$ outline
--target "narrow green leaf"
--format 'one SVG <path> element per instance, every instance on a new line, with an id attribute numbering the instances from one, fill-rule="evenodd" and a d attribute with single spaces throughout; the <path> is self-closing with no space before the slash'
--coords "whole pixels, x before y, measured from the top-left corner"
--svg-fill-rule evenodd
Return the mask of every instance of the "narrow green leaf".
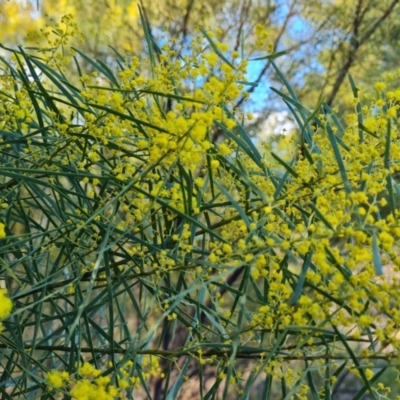
<path id="1" fill-rule="evenodd" d="M 297 284 L 291 299 L 290 298 L 290 303 L 292 306 L 297 304 L 298 301 L 300 297 L 304 286 L 305 278 L 307 272 L 309 268 L 312 256 L 312 251 L 309 251 L 306 255 L 304 259 L 302 269 L 300 275 L 298 279 Z"/>
<path id="2" fill-rule="evenodd" d="M 375 133 L 371 131 L 366 127 L 362 124 L 359 124 L 359 128 L 363 130 L 365 132 L 377 139 L 379 138 Z"/>
<path id="3" fill-rule="evenodd" d="M 300 135 L 303 141 L 304 139 L 304 131 L 306 127 L 313 119 L 315 119 L 319 122 L 321 121 L 317 118 L 315 118 L 317 114 L 318 113 L 319 113 L 321 107 L 324 102 L 324 99 L 322 98 L 313 112 L 308 116 L 306 121 L 305 121 L 302 129 Z"/>
<path id="4" fill-rule="evenodd" d="M 235 128 L 239 134 L 250 150 L 252 155 L 252 158 L 257 160 L 256 164 L 260 166 L 262 158 L 262 157 L 259 151 L 248 134 L 240 123 L 237 123 L 236 127 Z M 234 116 L 229 109 L 225 106 L 222 107 L 229 118 L 234 119 Z M 263 171 L 265 168 L 263 165 L 262 167 Z"/>
<path id="5" fill-rule="evenodd" d="M 153 46 L 153 42 L 150 34 L 150 30 L 144 14 L 141 6 L 139 5 L 138 5 L 141 23 L 146 41 L 147 43 L 147 47 L 149 54 L 149 58 L 152 71 L 152 72 L 154 76 L 155 60 Z"/>
<path id="6" fill-rule="evenodd" d="M 152 94 L 152 95 L 164 97 L 173 99 L 181 101 L 185 101 L 193 103 L 204 104 L 206 103 L 200 100 L 197 100 L 193 98 L 182 96 L 177 95 L 169 93 L 161 92 L 145 89 L 141 89 L 136 92 L 141 93 Z"/>
<path id="7" fill-rule="evenodd" d="M 235 81 L 235 83 L 236 83 L 247 86 L 257 87 L 260 85 L 256 82 L 240 81 Z"/>
<path id="8" fill-rule="evenodd" d="M 350 356 L 355 366 L 358 370 L 363 381 L 364 381 L 366 388 L 365 390 L 368 391 L 373 398 L 376 399 L 376 397 L 373 390 L 370 382 L 366 376 L 363 367 L 360 363 L 357 357 L 354 353 L 352 349 L 346 339 L 334 324 L 332 327 L 336 333 L 338 338 L 345 348 Z"/>
<path id="9" fill-rule="evenodd" d="M 93 60 L 85 54 L 79 50 L 73 47 L 72 46 L 72 50 L 73 50 L 77 53 L 98 71 L 104 76 L 112 83 L 118 86 L 118 82 L 115 79 L 111 73 L 111 76 L 109 70 L 105 69 L 103 63 L 100 64 L 100 63 Z"/>
<path id="10" fill-rule="evenodd" d="M 250 226 L 250 222 L 249 219 L 245 213 L 243 207 L 238 204 L 233 198 L 229 191 L 224 188 L 222 184 L 215 180 L 214 182 L 215 184 L 225 197 L 229 200 L 230 204 L 237 212 L 241 217 L 248 227 Z"/>
<path id="11" fill-rule="evenodd" d="M 250 61 L 268 60 L 273 60 L 277 58 L 287 54 L 287 51 L 278 51 L 280 52 L 275 52 L 268 55 L 259 57 L 249 60 Z"/>
<path id="12" fill-rule="evenodd" d="M 366 385 L 365 384 L 353 398 L 352 400 L 361 400 L 364 396 L 364 395 L 369 389 L 369 385 Z M 373 384 L 380 378 L 382 374 L 386 372 L 388 368 L 386 365 L 385 367 L 381 367 L 381 370 L 377 373 L 369 380 L 369 384 Z"/>
<path id="13" fill-rule="evenodd" d="M 61 83 L 63 79 L 62 78 L 58 73 L 46 65 L 32 58 L 31 60 L 37 67 L 39 69 L 46 75 L 61 92 L 68 100 L 72 103 L 73 107 L 79 106 L 79 105 L 75 99 L 66 89 Z"/>
<path id="14" fill-rule="evenodd" d="M 298 178 L 299 176 L 297 172 L 289 165 L 284 161 L 277 155 L 273 152 L 271 152 L 271 154 L 278 162 L 280 164 L 284 167 L 286 171 L 292 175 L 293 177 Z"/>
<path id="15" fill-rule="evenodd" d="M 252 151 L 252 149 L 248 147 L 246 143 L 242 141 L 239 137 L 229 130 L 223 124 L 218 121 L 214 121 L 214 124 L 224 132 L 234 141 L 238 144 L 239 148 L 245 152 L 255 163 L 258 166 L 262 168 L 263 166 L 261 160 L 261 156 L 259 155 L 258 150 L 256 153 Z"/>
<path id="16" fill-rule="evenodd" d="M 288 90 L 292 100 L 294 100 L 298 105 L 299 103 L 298 99 L 293 89 L 285 77 L 273 61 L 274 60 L 270 60 L 270 62 L 274 69 L 278 75 L 280 79 L 284 84 Z M 301 107 L 303 108 L 307 111 L 309 111 L 302 106 Z"/>
<path id="17" fill-rule="evenodd" d="M 335 230 L 333 227 L 325 217 L 323 214 L 314 203 L 309 203 L 309 205 L 313 210 L 318 217 L 325 225 L 327 227 L 333 231 Z"/>
<path id="18" fill-rule="evenodd" d="M 184 382 L 184 378 L 190 364 L 190 359 L 186 359 L 186 360 L 180 372 L 167 396 L 166 400 L 174 400 L 178 398 L 179 391 L 180 391 L 182 387 Z"/>
<path id="19" fill-rule="evenodd" d="M 330 127 L 329 123 L 327 123 L 326 127 L 329 139 L 335 156 L 344 185 L 345 190 L 347 194 L 350 194 L 352 190 L 351 187 L 350 183 L 348 179 L 342 156 L 341 156 L 339 148 L 338 148 L 336 136 L 334 135 L 332 130 Z"/>
<path id="20" fill-rule="evenodd" d="M 356 107 L 358 122 L 359 126 L 363 125 L 363 117 L 360 100 L 358 101 Z M 348 76 L 353 93 L 354 97 L 358 99 L 358 90 L 359 90 L 356 86 L 353 78 L 351 74 L 348 75 Z M 359 128 L 359 138 L 361 144 L 364 140 L 363 134 L 363 130 Z"/>
<path id="21" fill-rule="evenodd" d="M 389 202 L 390 210 L 393 216 L 397 219 L 395 211 L 396 207 L 394 196 L 392 181 L 390 170 L 390 150 L 392 142 L 391 137 L 391 121 L 390 117 L 387 121 L 387 129 L 385 147 L 384 161 L 384 165 L 388 173 L 386 178 L 387 184 L 387 188 L 389 195 Z"/>
<path id="22" fill-rule="evenodd" d="M 327 114 L 331 117 L 338 129 L 341 135 L 345 134 L 345 130 L 343 126 L 339 120 L 336 115 L 333 111 L 329 106 L 328 104 L 324 103 L 323 106 L 324 109 Z"/>
<path id="23" fill-rule="evenodd" d="M 109 45 L 107 46 L 110 47 L 114 52 L 117 56 L 121 62 L 125 63 L 125 59 L 113 46 Z"/>
<path id="24" fill-rule="evenodd" d="M 382 275 L 383 273 L 382 265 L 379 248 L 377 240 L 377 237 L 376 232 L 373 232 L 372 239 L 372 245 L 373 259 L 375 267 L 376 274 L 378 275 Z"/>

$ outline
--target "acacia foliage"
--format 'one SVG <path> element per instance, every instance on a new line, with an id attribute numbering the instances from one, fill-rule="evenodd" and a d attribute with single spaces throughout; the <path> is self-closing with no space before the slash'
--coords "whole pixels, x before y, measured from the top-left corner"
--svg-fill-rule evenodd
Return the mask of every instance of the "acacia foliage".
<path id="1" fill-rule="evenodd" d="M 400 150 L 397 112 L 400 90 L 394 83 L 376 82 L 371 96 L 361 93 L 350 76 L 354 110 L 343 125 L 326 102 L 313 111 L 303 106 L 273 60 L 279 54 L 266 54 L 286 88 L 284 92 L 274 89 L 286 103 L 298 123 L 303 141 L 296 157 L 288 163 L 272 152 L 260 154 L 244 128 L 247 115 L 234 107 L 246 88 L 245 74 L 251 52 L 244 57 L 205 31 L 191 43 L 191 53 L 180 62 L 175 61 L 176 50 L 167 45 L 159 49 L 143 23 L 150 57 L 144 67 L 138 57 L 126 58 L 116 52 L 117 74 L 103 61 L 95 61 L 77 49 L 63 55 L 61 51 L 77 28 L 68 14 L 47 38 L 52 44 L 51 49 L 28 50 L 3 48 L 12 56 L 3 60 L 1 80 L 0 208 L 1 272 L 8 291 L 1 291 L 0 316 L 3 322 L 0 338 L 2 377 L 1 390 L 8 398 L 55 398 L 64 394 L 76 399 L 149 398 L 175 399 L 187 390 L 199 398 L 247 398 L 262 390 L 264 398 L 275 398 L 277 385 L 284 398 L 332 397 L 341 389 L 334 382 L 350 373 L 360 378 L 359 398 L 366 392 L 376 397 L 389 391 L 383 384 L 374 385 L 387 368 L 398 366 L 399 341 L 398 250 L 400 231 L 396 201 L 400 189 L 394 178 L 399 168 Z M 269 48 L 270 39 L 264 28 L 258 25 L 254 50 Z M 62 69 L 68 68 L 79 76 L 79 86 L 69 81 Z M 97 72 L 86 75 L 79 64 L 84 58 Z M 378 374 L 372 367 L 380 360 Z"/>

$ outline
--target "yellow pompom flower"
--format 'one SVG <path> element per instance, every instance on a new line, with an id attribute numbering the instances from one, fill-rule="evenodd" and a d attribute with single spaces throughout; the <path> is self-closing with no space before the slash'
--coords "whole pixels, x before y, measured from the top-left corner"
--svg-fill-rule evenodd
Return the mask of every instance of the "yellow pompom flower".
<path id="1" fill-rule="evenodd" d="M 63 376 L 62 372 L 56 371 L 54 370 L 47 373 L 46 378 L 47 381 L 49 386 L 55 389 L 59 389 L 63 387 L 65 381 L 65 377 Z"/>
<path id="2" fill-rule="evenodd" d="M 0 224 L 0 239 L 5 238 L 6 236 L 5 228 L 5 224 L 1 223 Z"/>
<path id="3" fill-rule="evenodd" d="M 7 295 L 7 293 L 5 289 L 0 289 L 0 320 L 7 318 L 11 313 L 12 309 L 12 302 Z"/>
<path id="4" fill-rule="evenodd" d="M 231 246 L 229 244 L 225 243 L 222 245 L 222 249 L 224 253 L 229 254 L 233 252 L 231 251 L 233 251 Z"/>
<path id="5" fill-rule="evenodd" d="M 374 88 L 378 91 L 382 91 L 386 88 L 386 84 L 382 82 L 377 82 L 374 84 Z"/>

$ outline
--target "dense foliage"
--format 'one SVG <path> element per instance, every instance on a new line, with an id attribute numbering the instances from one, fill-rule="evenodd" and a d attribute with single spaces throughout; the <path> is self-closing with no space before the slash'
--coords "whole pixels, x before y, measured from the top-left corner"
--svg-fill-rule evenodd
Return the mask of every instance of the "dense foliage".
<path id="1" fill-rule="evenodd" d="M 95 61 L 77 49 L 66 50 L 79 29 L 67 14 L 51 33 L 44 32 L 48 45 L 41 49 L 3 48 L 8 55 L 2 59 L 0 105 L 0 273 L 6 283 L 0 294 L 1 391 L 5 398 L 58 398 L 91 399 L 138 398 L 175 399 L 182 395 L 208 399 L 250 398 L 261 392 L 263 398 L 330 399 L 341 387 L 335 383 L 352 373 L 360 379 L 359 398 L 368 391 L 375 399 L 391 390 L 377 380 L 388 367 L 399 367 L 399 246 L 400 228 L 397 201 L 400 190 L 395 178 L 399 169 L 400 143 L 397 114 L 400 91 L 397 78 L 376 82 L 369 92 L 361 92 L 350 76 L 353 112 L 342 119 L 323 101 L 313 112 L 303 106 L 274 62 L 277 56 L 264 27 L 257 25 L 253 47 L 242 53 L 217 40 L 210 31 L 192 39 L 189 52 L 180 58 L 170 44 L 158 48 L 141 13 L 149 58 L 125 57 L 115 50 L 116 73 L 103 61 Z M 268 59 L 286 90 L 272 89 L 284 100 L 298 124 L 301 141 L 292 160 L 287 161 L 264 145 L 264 152 L 256 148 L 246 131 L 246 123 L 253 117 L 234 107 L 247 88 L 246 71 L 252 59 Z M 87 73 L 80 67 L 83 59 L 96 72 Z M 66 78 L 65 70 L 76 75 L 79 85 Z"/>

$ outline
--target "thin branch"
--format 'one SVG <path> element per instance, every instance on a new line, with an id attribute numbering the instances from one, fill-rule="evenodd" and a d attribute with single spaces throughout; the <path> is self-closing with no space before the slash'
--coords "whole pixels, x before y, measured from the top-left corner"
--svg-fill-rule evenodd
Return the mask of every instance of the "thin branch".
<path id="1" fill-rule="evenodd" d="M 188 26 L 188 22 L 190 17 L 190 14 L 194 4 L 194 0 L 190 0 L 190 1 L 187 7 L 185 15 L 183 19 L 181 28 L 182 36 L 182 40 L 184 40 L 187 35 Z"/>
<path id="2" fill-rule="evenodd" d="M 240 44 L 240 40 L 243 30 L 244 25 L 248 18 L 249 11 L 252 5 L 252 1 L 250 0 L 246 5 L 246 1 L 244 1 L 241 12 L 240 13 L 241 17 L 239 27 L 237 30 L 236 41 L 234 48 L 236 52 L 239 48 Z"/>
<path id="3" fill-rule="evenodd" d="M 152 355 L 162 357 L 170 357 L 177 358 L 187 356 L 195 358 L 199 357 L 199 350 L 183 350 L 179 349 L 173 350 L 143 349 L 141 350 L 136 350 L 134 354 L 143 355 Z M 304 361 L 331 360 L 353 360 L 352 356 L 338 355 L 325 355 L 327 354 L 305 356 L 293 354 L 294 355 L 279 355 L 279 358 L 285 361 L 303 360 Z M 236 354 L 236 358 L 241 359 L 263 359 L 272 351 L 254 348 L 249 350 L 237 350 Z M 86 353 L 94 353 L 106 355 L 119 354 L 124 354 L 131 351 L 130 349 L 118 348 L 111 349 L 99 348 L 81 347 L 79 352 Z M 37 350 L 53 352 L 61 351 L 70 353 L 75 348 L 68 346 L 57 345 L 51 346 L 43 346 L 45 345 L 36 346 L 26 345 L 23 350 Z M 397 352 L 392 352 L 380 355 L 376 354 L 362 354 L 356 355 L 358 360 L 383 360 L 389 362 L 398 356 Z M 226 359 L 231 356 L 233 349 L 222 350 L 214 349 L 201 352 L 202 358 L 207 357 L 218 357 Z M 11 347 L 4 344 L 0 344 L 0 349 L 8 349 Z M 12 348 L 15 350 L 21 350 L 18 348 Z M 199 347 L 203 347 L 200 343 Z M 204 346 L 208 345 L 206 342 Z M 398 366 L 394 364 L 392 366 Z"/>

